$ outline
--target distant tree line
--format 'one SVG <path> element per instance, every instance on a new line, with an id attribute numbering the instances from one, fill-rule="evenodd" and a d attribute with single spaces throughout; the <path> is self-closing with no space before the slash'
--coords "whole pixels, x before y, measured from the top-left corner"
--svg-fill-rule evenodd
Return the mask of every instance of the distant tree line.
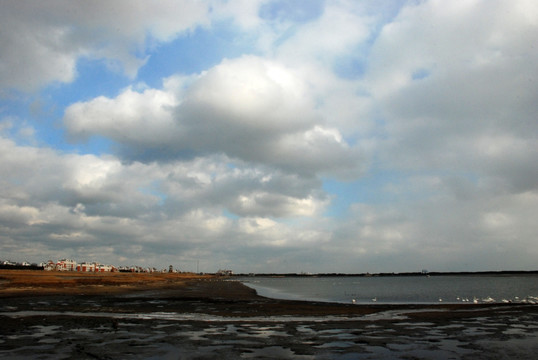
<path id="1" fill-rule="evenodd" d="M 45 267 L 35 264 L 24 265 L 22 264 L 8 264 L 0 263 L 0 269 L 20 270 L 43 270 L 44 268 Z"/>

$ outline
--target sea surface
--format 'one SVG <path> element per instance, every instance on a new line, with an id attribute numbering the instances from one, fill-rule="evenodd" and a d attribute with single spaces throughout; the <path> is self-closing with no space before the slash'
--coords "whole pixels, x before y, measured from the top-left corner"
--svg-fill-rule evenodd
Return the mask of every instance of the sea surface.
<path id="1" fill-rule="evenodd" d="M 375 276 L 365 277 L 361 276 L 331 277 L 316 276 L 296 277 L 257 277 L 239 278 L 244 284 L 256 290 L 259 295 L 270 298 L 300 300 L 365 304 L 379 303 L 384 304 L 430 304 L 443 302 L 448 303 L 538 303 L 538 274 L 525 274 L 521 275 L 455 275 L 423 276 Z"/>

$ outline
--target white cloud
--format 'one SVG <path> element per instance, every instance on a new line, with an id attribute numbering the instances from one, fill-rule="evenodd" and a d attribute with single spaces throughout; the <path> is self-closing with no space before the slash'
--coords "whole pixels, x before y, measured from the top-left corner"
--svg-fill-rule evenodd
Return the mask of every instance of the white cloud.
<path id="1" fill-rule="evenodd" d="M 195 1 L 161 1 L 154 3 L 139 1 L 88 2 L 84 1 L 54 0 L 52 1 L 32 3 L 17 1 L 3 2 L 0 14 L 0 47 L 10 51 L 2 51 L 0 57 L 0 70 L 1 88 L 6 89 L 12 88 L 27 91 L 33 91 L 51 82 L 71 82 L 77 73 L 76 66 L 77 60 L 82 57 L 104 60 L 112 67 L 119 67 L 119 71 L 131 77 L 137 73 L 138 69 L 146 60 L 146 43 L 170 41 L 181 33 L 200 25 L 208 24 L 207 4 Z"/>
<path id="2" fill-rule="evenodd" d="M 318 113 L 313 99 L 304 80 L 282 65 L 253 56 L 246 56 L 232 60 L 225 60 L 219 65 L 201 74 L 181 92 L 177 89 L 167 88 L 161 90 L 147 89 L 142 93 L 127 89 L 114 99 L 100 97 L 88 102 L 71 105 L 65 112 L 64 122 L 72 137 L 81 137 L 95 135 L 110 137 L 124 147 L 122 153 L 133 159 L 151 160 L 200 154 L 223 153 L 232 158 L 255 164 L 262 164 L 312 176 L 320 174 L 336 174 L 349 177 L 357 174 L 360 161 L 358 150 L 348 145 L 336 128 L 328 128 Z"/>
<path id="3" fill-rule="evenodd" d="M 190 30 L 200 26 L 228 28 L 236 46 L 251 52 L 229 58 L 197 74 L 177 75 L 164 79 L 162 88 L 147 87 L 142 77 L 115 96 L 79 100 L 65 109 L 62 127 L 73 142 L 90 140 L 95 136 L 110 139 L 112 155 L 66 154 L 43 145 L 43 125 L 0 107 L 4 117 L 0 123 L 0 254 L 32 254 L 25 248 L 37 249 L 33 256 L 53 256 L 59 248 L 66 256 L 91 257 L 102 262 L 125 258 L 144 265 L 205 258 L 212 266 L 255 271 L 367 271 L 531 269 L 536 261 L 534 215 L 537 209 L 538 171 L 536 165 L 538 54 L 536 49 L 538 8 L 534 1 L 435 1 L 375 3 L 332 1 L 304 16 L 302 7 L 292 14 L 279 12 L 279 4 L 262 1 L 235 2 L 120 2 L 92 4 L 56 1 L 29 7 L 23 2 L 7 3 L 0 14 L 0 44 L 13 50 L 0 53 L 0 75 L 2 89 L 34 90 L 52 82 L 71 82 L 76 75 L 76 62 L 82 57 L 101 60 L 131 77 L 146 60 L 147 54 L 183 34 L 200 35 Z M 366 177 L 336 189 L 337 182 L 323 183 L 327 179 L 356 179 L 360 174 Z M 31 110 L 31 117 L 46 116 Z"/>
<path id="4" fill-rule="evenodd" d="M 245 31 L 249 32 L 262 25 L 259 16 L 259 10 L 263 3 L 268 1 L 266 0 L 237 0 L 235 1 L 217 1 L 213 2 L 212 7 L 213 12 L 216 19 L 233 19 L 234 24 L 240 27 Z"/>
<path id="5" fill-rule="evenodd" d="M 107 253 L 101 261 L 113 261 L 116 257 L 132 258 L 145 261 L 152 257 L 158 257 L 182 246 L 189 248 L 203 244 L 210 244 L 211 254 L 219 249 L 219 244 L 229 238 L 237 249 L 247 242 L 252 246 L 287 246 L 304 231 L 292 231 L 293 224 L 280 223 L 267 217 L 314 216 L 327 204 L 325 196 L 319 190 L 319 182 L 260 168 L 240 167 L 227 167 L 225 158 L 221 156 L 163 163 L 137 163 L 123 164 L 112 156 L 62 154 L 51 150 L 19 145 L 2 138 L 0 144 L 3 154 L 10 154 L 0 158 L 0 170 L 4 175 L 1 180 L 0 225 L 3 235 L 2 247 L 4 256 L 16 253 L 16 246 L 32 247 L 34 243 L 46 245 L 48 250 L 33 257 L 36 262 L 38 256 L 51 256 L 57 251 L 91 255 L 95 248 L 103 247 Z M 134 245 L 141 246 L 144 251 L 135 256 L 127 251 Z M 226 209 L 243 217 L 236 219 L 222 215 Z M 241 219 L 256 219 L 250 226 Z M 260 233 L 252 232 L 254 228 L 260 229 Z"/>
<path id="6" fill-rule="evenodd" d="M 241 194 L 234 200 L 230 207 L 233 212 L 239 215 L 257 214 L 269 217 L 285 217 L 297 215 L 302 216 L 312 216 L 319 212 L 327 203 L 311 197 L 300 199 L 279 194 L 274 194 L 262 192 L 247 194 Z"/>
<path id="7" fill-rule="evenodd" d="M 342 222 L 334 232 L 340 245 L 329 250 L 347 260 L 343 249 L 354 249 L 354 261 L 361 264 L 361 268 L 371 272 L 384 271 L 398 271 L 402 268 L 406 268 L 410 271 L 418 271 L 423 268 L 447 271 L 454 269 L 482 270 L 487 269 L 494 270 L 529 269 L 533 268 L 533 259 L 536 255 L 532 242 L 535 237 L 531 217 L 538 204 L 536 191 L 517 195 L 496 195 L 479 191 L 465 200 L 454 198 L 450 193 L 450 189 L 446 188 L 437 192 L 437 196 L 416 199 L 395 197 L 390 203 L 370 204 L 355 204 L 347 222 Z M 351 266 L 344 260 L 340 266 Z"/>
<path id="8" fill-rule="evenodd" d="M 174 121 L 172 117 L 171 110 L 177 103 L 173 92 L 163 90 L 147 89 L 140 93 L 129 87 L 114 99 L 99 97 L 87 102 L 73 104 L 66 109 L 64 121 L 71 136 L 82 139 L 87 138 L 95 134 L 138 145 L 157 146 L 162 143 L 169 143 L 175 141 L 174 131 Z"/>
<path id="9" fill-rule="evenodd" d="M 536 189 L 536 182 L 529 180 L 536 176 L 531 158 L 536 151 L 535 136 L 538 130 L 534 116 L 537 111 L 536 83 L 538 72 L 534 63 L 538 56 L 536 49 L 527 45 L 538 41 L 538 31 L 531 13 L 538 15 L 538 8 L 529 2 L 508 3 L 500 1 L 445 2 L 432 1 L 410 5 L 403 9 L 394 21 L 383 28 L 373 47 L 366 79 L 382 116 L 385 141 L 378 142 L 377 147 L 384 162 L 399 169 L 430 170 L 472 174 L 483 181 L 504 183 L 505 189 L 511 188 L 514 192 Z"/>
<path id="10" fill-rule="evenodd" d="M 297 65 L 304 63 L 319 62 L 331 68 L 335 59 L 344 55 L 348 55 L 354 52 L 359 44 L 365 41 L 371 33 L 370 27 L 372 20 L 369 16 L 362 13 L 359 5 L 345 2 L 327 2 L 322 16 L 314 21 L 304 25 L 277 47 L 276 52 L 278 58 L 285 58 L 288 63 Z"/>
<path id="11" fill-rule="evenodd" d="M 403 9 L 395 20 L 384 27 L 373 48 L 368 77 L 372 81 L 371 85 L 376 94 L 384 96 L 400 90 L 411 83 L 414 75 L 421 72 L 434 78 L 457 74 L 490 65 L 498 65 L 506 61 L 530 61 L 529 55 L 536 56 L 536 51 L 526 45 L 535 41 L 538 34 L 532 14 L 536 15 L 538 11 L 536 5 L 526 1 L 508 3 L 503 1 L 454 1 L 449 4 L 442 1 L 431 1 L 411 5 Z M 524 53 L 526 59 L 520 58 Z"/>

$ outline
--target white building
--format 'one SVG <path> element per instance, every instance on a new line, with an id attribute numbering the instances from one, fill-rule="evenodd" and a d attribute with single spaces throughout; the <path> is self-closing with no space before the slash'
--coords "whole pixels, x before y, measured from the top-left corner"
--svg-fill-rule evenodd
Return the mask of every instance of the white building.
<path id="1" fill-rule="evenodd" d="M 55 267 L 57 271 L 75 271 L 77 266 L 77 262 L 71 259 L 60 259 L 62 260 L 58 260 Z"/>

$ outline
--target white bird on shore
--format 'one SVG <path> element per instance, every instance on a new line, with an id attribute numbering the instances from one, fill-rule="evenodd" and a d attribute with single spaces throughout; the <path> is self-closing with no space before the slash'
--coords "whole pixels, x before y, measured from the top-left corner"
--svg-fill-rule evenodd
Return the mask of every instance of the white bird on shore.
<path id="1" fill-rule="evenodd" d="M 352 299 L 352 303 L 355 304 L 356 303 L 356 299 Z"/>
<path id="2" fill-rule="evenodd" d="M 371 300 L 374 302 L 378 301 L 377 300 L 377 297 L 376 297 Z"/>

